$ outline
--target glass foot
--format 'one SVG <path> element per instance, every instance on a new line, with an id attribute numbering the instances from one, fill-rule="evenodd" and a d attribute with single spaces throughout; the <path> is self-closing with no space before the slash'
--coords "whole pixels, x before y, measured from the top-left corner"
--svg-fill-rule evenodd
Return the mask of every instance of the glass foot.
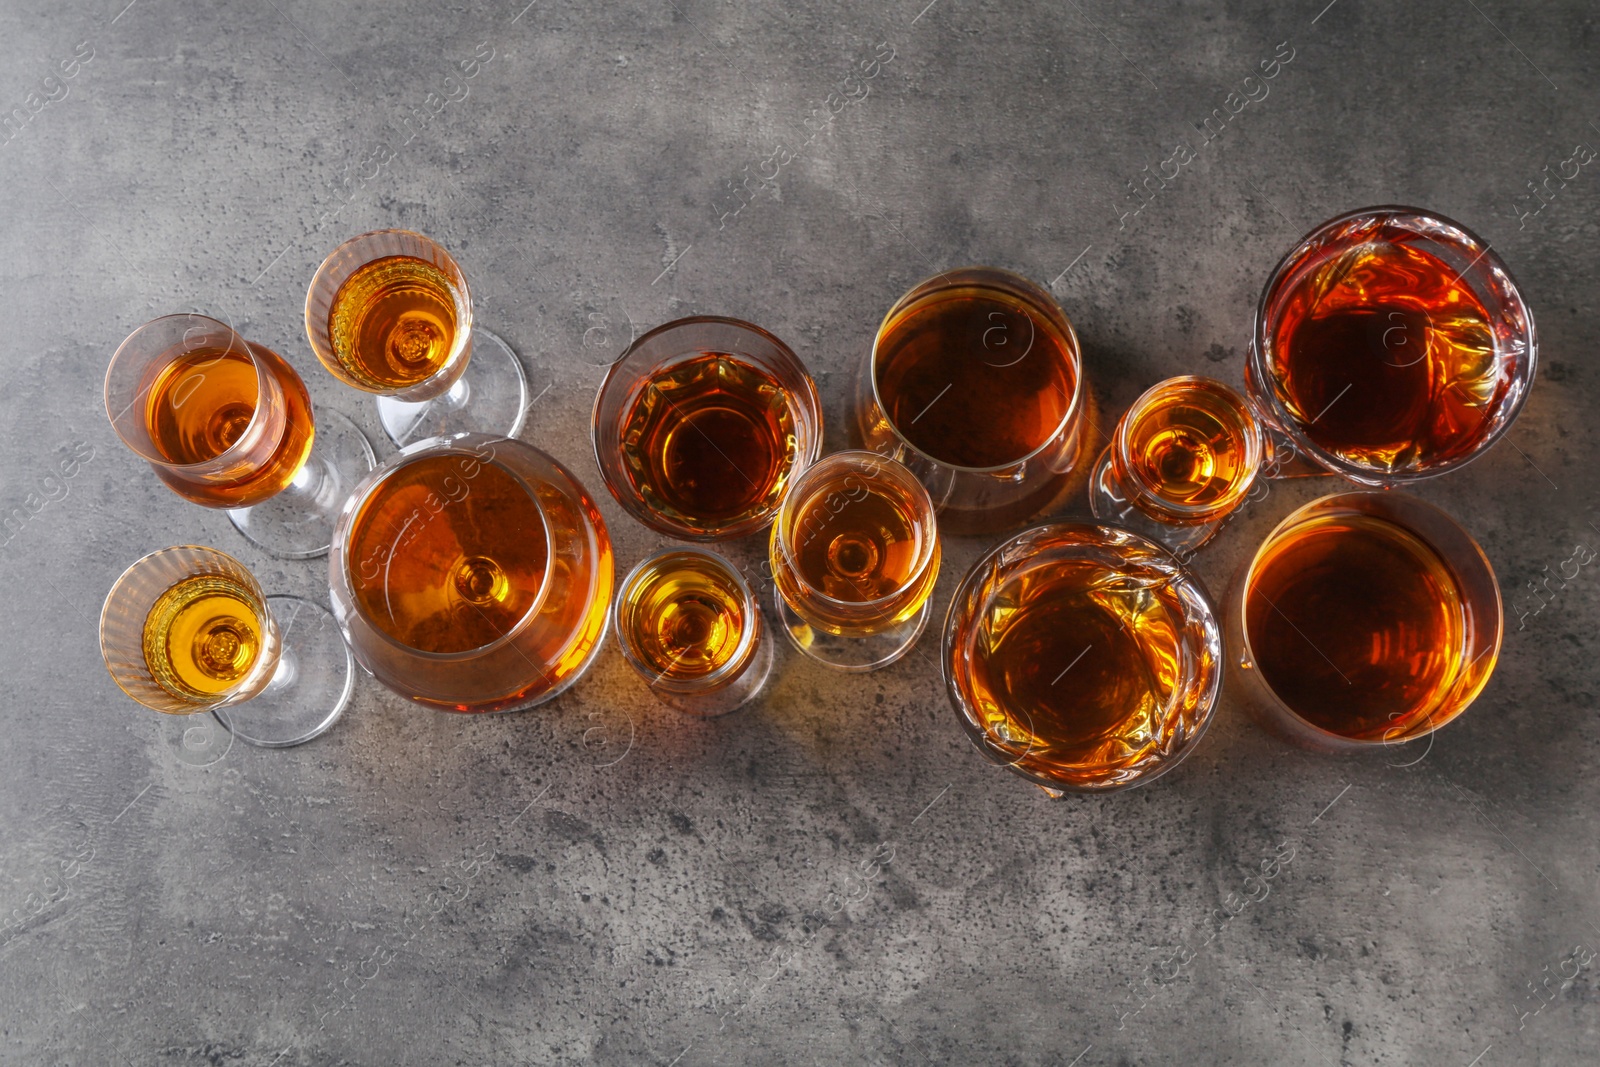
<path id="1" fill-rule="evenodd" d="M 529 403 L 527 376 L 518 357 L 503 338 L 477 325 L 472 330 L 472 351 L 464 372 L 448 391 L 426 402 L 407 402 L 384 396 L 377 397 L 378 414 L 388 436 L 399 447 L 428 438 L 464 432 L 477 432 L 513 438 L 521 430 Z"/>
<path id="2" fill-rule="evenodd" d="M 1111 449 L 1108 445 L 1101 453 L 1090 473 L 1088 494 L 1091 512 L 1097 520 L 1115 524 L 1167 547 L 1182 559 L 1186 559 L 1213 537 L 1226 521 L 1226 517 L 1208 523 L 1182 524 L 1167 523 L 1153 518 L 1124 496 L 1112 473 Z"/>
<path id="3" fill-rule="evenodd" d="M 267 606 L 278 626 L 282 652 L 278 667 L 268 687 L 251 700 L 213 712 L 233 736 L 253 745 L 272 748 L 294 746 L 313 739 L 328 730 L 341 714 L 353 690 L 354 661 L 330 612 L 309 600 L 287 595 L 267 596 Z"/>
<path id="4" fill-rule="evenodd" d="M 775 590 L 776 610 L 784 631 L 794 646 L 803 654 L 835 669 L 853 672 L 867 672 L 887 666 L 900 658 L 910 650 L 926 626 L 932 607 L 930 598 L 914 616 L 899 625 L 864 636 L 839 636 L 814 627 L 799 616 Z"/>
<path id="5" fill-rule="evenodd" d="M 327 555 L 338 512 L 359 480 L 375 467 L 374 450 L 354 422 L 338 412 L 319 415 L 309 458 L 286 488 L 260 504 L 248 508 L 230 509 L 227 514 L 235 527 L 249 541 L 279 559 L 306 559 Z"/>

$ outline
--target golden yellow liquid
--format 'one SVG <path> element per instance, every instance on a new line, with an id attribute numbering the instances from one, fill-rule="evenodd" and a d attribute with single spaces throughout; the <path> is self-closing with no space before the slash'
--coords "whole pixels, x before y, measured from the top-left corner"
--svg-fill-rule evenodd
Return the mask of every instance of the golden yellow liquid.
<path id="1" fill-rule="evenodd" d="M 759 626 L 759 615 L 748 613 L 744 594 L 734 576 L 715 561 L 693 553 L 677 553 L 661 557 L 638 573 L 622 592 L 617 614 L 620 637 L 649 671 L 667 679 L 687 681 L 707 677 L 734 661 L 747 629 Z"/>
<path id="2" fill-rule="evenodd" d="M 143 637 L 145 660 L 157 684 L 182 700 L 203 700 L 224 695 L 249 673 L 260 654 L 265 610 L 250 590 L 233 579 L 219 575 L 205 575 L 185 579 L 164 592 L 146 615 Z"/>
<path id="3" fill-rule="evenodd" d="M 1170 586 L 1131 579 L 1099 561 L 1084 559 L 1043 564 L 1021 572 L 999 591 L 986 615 L 971 622 L 977 628 L 971 672 L 971 705 L 979 712 L 981 727 L 1007 751 L 1019 754 L 1013 762 L 1019 769 L 1069 784 L 1100 784 L 1151 756 L 1173 729 L 1167 709 L 1181 673 L 1178 636 L 1183 610 Z M 967 637 L 960 635 L 955 647 L 966 647 Z"/>
<path id="4" fill-rule="evenodd" d="M 362 386 L 377 391 L 401 390 L 429 379 L 446 363 L 455 342 L 460 294 L 447 275 L 435 265 L 411 256 L 387 256 L 361 266 L 341 285 L 330 307 L 329 331 L 336 359 Z"/>
<path id="5" fill-rule="evenodd" d="M 1124 469 L 1118 451 L 1112 453 L 1122 480 L 1133 474 L 1131 487 L 1147 491 L 1155 500 L 1134 499 L 1138 503 L 1167 504 L 1188 509 L 1224 510 L 1240 499 L 1254 470 L 1247 462 L 1248 438 L 1256 430 L 1241 398 L 1230 393 L 1190 385 L 1162 392 L 1127 416 L 1128 463 L 1132 471 Z"/>

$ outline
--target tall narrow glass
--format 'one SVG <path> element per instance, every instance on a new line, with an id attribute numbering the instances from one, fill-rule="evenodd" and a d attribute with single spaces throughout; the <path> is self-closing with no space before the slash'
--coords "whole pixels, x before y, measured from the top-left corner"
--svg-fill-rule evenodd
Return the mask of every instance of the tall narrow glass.
<path id="1" fill-rule="evenodd" d="M 773 522 L 769 551 L 779 616 L 791 641 L 805 655 L 841 670 L 868 671 L 889 665 L 909 651 L 926 626 L 941 556 L 934 506 L 925 488 L 905 466 L 866 450 L 832 453 L 805 470 L 796 480 Z"/>
<path id="2" fill-rule="evenodd" d="M 922 282 L 899 300 L 885 316 L 857 382 L 856 428 L 866 448 L 904 463 L 929 490 L 946 533 L 982 533 L 1008 529 L 1037 516 L 1065 498 L 1084 457 L 1090 391 L 1085 387 L 1079 341 L 1068 318 L 1049 293 L 1023 277 L 993 268 L 970 267 L 946 272 Z"/>
<path id="3" fill-rule="evenodd" d="M 346 707 L 353 683 L 353 663 L 327 610 L 295 596 L 266 596 L 247 567 L 225 553 L 201 546 L 178 546 L 151 553 L 128 567 L 108 593 L 99 625 L 103 658 L 114 681 L 129 697 L 154 710 L 177 716 L 211 711 L 235 737 L 262 747 L 286 747 L 307 741 L 326 731 Z"/>
<path id="4" fill-rule="evenodd" d="M 582 485 L 548 454 L 522 442 L 474 433 L 416 442 L 379 467 L 357 489 L 343 509 L 328 565 L 334 614 L 358 662 L 388 688 L 424 706 L 455 712 L 491 712 L 538 705 L 567 690 L 590 665 L 603 640 L 614 579 L 612 546 L 602 517 Z"/>
<path id="5" fill-rule="evenodd" d="M 364 436 L 349 419 L 335 413 L 314 422 L 309 395 L 301 378 L 282 357 L 264 346 L 250 342 L 219 320 L 196 313 L 160 317 L 139 327 L 119 346 L 107 369 L 103 398 L 112 427 L 126 447 L 145 460 L 170 489 L 193 503 L 226 510 L 235 527 L 251 542 L 280 558 L 309 558 L 327 553 L 338 508 L 358 479 L 373 467 L 374 455 Z"/>
<path id="6" fill-rule="evenodd" d="M 1352 492 L 1323 497 L 1291 513 L 1269 535 L 1232 584 L 1227 625 L 1233 681 L 1245 706 L 1266 729 L 1307 748 L 1348 753 L 1425 737 L 1460 715 L 1482 690 L 1494 669 L 1503 630 L 1501 596 L 1492 568 L 1473 538 L 1442 510 L 1401 492 Z"/>
<path id="7" fill-rule="evenodd" d="M 621 582 L 614 609 L 617 638 L 628 664 L 644 679 L 658 699 L 677 710 L 696 716 L 722 715 L 746 705 L 758 695 L 769 676 L 774 657 L 756 597 L 735 566 L 721 556 L 699 547 L 668 547 L 641 560 Z"/>
<path id="8" fill-rule="evenodd" d="M 1246 499 L 1263 463 L 1265 441 L 1260 426 L 1246 401 L 1226 385 L 1211 378 L 1184 376 L 1165 380 L 1143 393 L 1118 421 L 1110 442 L 1094 466 L 1089 483 L 1089 503 L 1095 518 L 1110 521 L 1164 544 L 1181 554 L 1191 553 L 1211 538 Z"/>
<path id="9" fill-rule="evenodd" d="M 312 280 L 305 303 L 305 324 L 310 345 L 328 371 L 350 386 L 375 395 L 379 417 L 392 441 L 401 448 L 418 440 L 463 432 L 513 436 L 521 429 L 529 402 L 526 375 L 516 354 L 502 338 L 476 323 L 468 282 L 454 258 L 439 243 L 412 231 L 393 229 L 369 232 L 345 241 L 324 260 Z"/>
<path id="10" fill-rule="evenodd" d="M 1246 366 L 1246 386 L 1259 414 L 1273 432 L 1271 467 L 1284 472 L 1330 472 L 1368 486 L 1396 487 L 1453 470 L 1487 451 L 1510 428 L 1536 376 L 1537 346 L 1533 317 L 1503 262 L 1485 241 L 1449 218 L 1412 208 L 1385 206 L 1358 210 L 1329 220 L 1304 238 L 1274 269 L 1261 296 Z"/>
<path id="11" fill-rule="evenodd" d="M 1222 678 L 1222 633 L 1207 592 L 1167 549 L 1119 527 L 1058 523 L 1033 527 L 996 547 L 973 566 L 957 589 L 945 626 L 942 659 L 947 690 L 964 728 L 985 757 L 1010 769 L 1054 796 L 1111 791 L 1152 781 L 1186 759 L 1209 725 Z"/>
<path id="12" fill-rule="evenodd" d="M 709 542 L 755 534 L 771 521 L 792 479 L 819 456 L 822 438 L 821 404 L 816 386 L 800 359 L 778 337 L 750 323 L 728 318 L 704 316 L 672 321 L 643 334 L 609 370 L 598 391 L 592 415 L 592 437 L 596 460 L 608 490 L 631 515 L 650 528 L 683 541 Z"/>

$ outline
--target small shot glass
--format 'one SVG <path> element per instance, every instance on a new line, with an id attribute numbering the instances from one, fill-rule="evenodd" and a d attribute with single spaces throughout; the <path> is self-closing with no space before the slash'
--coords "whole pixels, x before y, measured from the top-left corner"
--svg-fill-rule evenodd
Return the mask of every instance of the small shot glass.
<path id="1" fill-rule="evenodd" d="M 697 547 L 668 547 L 641 560 L 624 578 L 614 608 L 617 638 L 625 658 L 661 702 L 691 716 L 712 717 L 732 712 L 753 700 L 765 686 L 774 659 L 757 600 L 736 567 L 720 555 Z"/>
<path id="2" fill-rule="evenodd" d="M 1266 441 L 1260 425 L 1243 396 L 1219 381 L 1199 376 L 1182 376 L 1164 380 L 1143 393 L 1118 421 L 1109 444 L 1098 459 L 1089 479 L 1089 505 L 1096 519 L 1113 522 L 1186 555 L 1210 539 L 1247 498 L 1265 459 Z"/>

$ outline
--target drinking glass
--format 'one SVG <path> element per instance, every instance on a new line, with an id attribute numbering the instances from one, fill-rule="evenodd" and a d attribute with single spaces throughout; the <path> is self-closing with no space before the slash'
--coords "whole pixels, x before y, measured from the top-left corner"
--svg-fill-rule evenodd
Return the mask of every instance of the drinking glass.
<path id="1" fill-rule="evenodd" d="M 732 318 L 701 316 L 672 321 L 643 334 L 610 369 L 598 389 L 592 417 L 592 437 L 596 460 L 607 488 L 626 510 L 647 527 L 680 540 L 702 542 L 727 540 L 755 533 L 770 523 L 793 477 L 819 456 L 822 437 L 822 415 L 817 387 L 797 356 L 779 338 L 755 325 Z"/>
<path id="2" fill-rule="evenodd" d="M 1507 431 L 1522 406 L 1535 376 L 1537 348 L 1533 317 L 1500 257 L 1479 237 L 1449 218 L 1412 208 L 1383 205 L 1335 217 L 1312 231 L 1274 269 L 1259 300 L 1246 367 L 1247 392 L 1272 434 L 1271 465 L 1288 473 L 1334 473 L 1365 486 L 1396 487 L 1456 469 L 1485 452 Z"/>
<path id="3" fill-rule="evenodd" d="M 1072 325 L 1050 294 L 1025 278 L 996 268 L 969 267 L 943 273 L 923 281 L 895 303 L 883 320 L 856 384 L 856 426 L 864 447 L 904 463 L 927 487 L 946 533 L 984 533 L 1013 528 L 1063 500 L 1083 456 L 1090 392 L 1084 384 L 1080 345 Z"/>
<path id="4" fill-rule="evenodd" d="M 616 633 L 625 658 L 661 702 L 688 714 L 706 717 L 729 713 L 755 699 L 767 681 L 774 659 L 757 600 L 737 568 L 720 555 L 698 547 L 670 547 L 659 550 L 639 562 L 621 582 L 614 610 Z"/>
<path id="5" fill-rule="evenodd" d="M 392 229 L 369 232 L 346 240 L 327 257 L 316 272 L 306 297 L 305 322 L 310 345 L 329 372 L 352 387 L 375 395 L 380 420 L 392 441 L 400 448 L 418 440 L 464 432 L 513 436 L 521 429 L 528 404 L 527 379 L 518 357 L 505 340 L 474 322 L 474 309 L 466 278 L 452 256 L 434 240 L 412 231 Z"/>
<path id="6" fill-rule="evenodd" d="M 350 697 L 354 674 L 351 658 L 328 611 L 295 595 L 265 595 L 248 568 L 227 554 L 202 546 L 177 546 L 153 552 L 128 567 L 108 593 L 99 625 L 103 659 L 112 678 L 129 697 L 159 712 L 180 715 L 211 711 L 234 736 L 262 748 L 298 745 L 325 732 L 340 715 Z"/>
<path id="7" fill-rule="evenodd" d="M 1166 548 L 1118 527 L 1068 523 L 1038 525 L 1009 539 L 982 557 L 963 579 L 952 602 L 944 631 L 943 668 L 947 691 L 965 730 L 985 757 L 1010 769 L 1053 796 L 1111 791 L 1152 781 L 1185 759 L 1209 727 L 1221 681 L 1222 634 L 1207 591 Z"/>
<path id="8" fill-rule="evenodd" d="M 382 684 L 418 704 L 455 712 L 491 712 L 538 705 L 567 690 L 590 665 L 603 640 L 614 579 L 612 546 L 602 517 L 579 481 L 546 453 L 523 442 L 480 434 L 460 434 L 416 442 L 381 465 L 357 489 L 342 509 L 328 566 L 334 615 L 358 662 Z"/>
<path id="9" fill-rule="evenodd" d="M 314 422 L 309 395 L 301 378 L 278 353 L 244 338 L 222 321 L 198 314 L 174 314 L 146 322 L 125 339 L 112 357 L 104 382 L 104 402 L 112 427 L 125 446 L 142 458 L 172 490 L 193 503 L 224 510 L 245 538 L 278 558 L 310 559 L 328 551 L 336 511 L 351 488 L 375 464 L 372 449 L 358 428 L 344 415 L 326 413 Z"/>
<path id="10" fill-rule="evenodd" d="M 1264 461 L 1264 438 L 1259 424 L 1246 401 L 1228 386 L 1211 378 L 1185 376 L 1168 379 L 1149 389 L 1124 413 L 1089 477 L 1089 502 L 1094 518 L 1111 521 L 1162 543 L 1182 555 L 1192 553 L 1213 536 L 1246 499 Z"/>
<path id="11" fill-rule="evenodd" d="M 1442 510 L 1404 493 L 1361 491 L 1325 496 L 1294 511 L 1275 528 L 1236 577 L 1230 591 L 1227 630 L 1232 679 L 1247 710 L 1269 731 L 1310 749 L 1350 753 L 1428 736 L 1461 714 L 1484 688 L 1494 668 L 1503 632 L 1501 595 L 1490 563 L 1472 537 Z"/>
<path id="12" fill-rule="evenodd" d="M 941 556 L 934 505 L 924 486 L 904 465 L 866 450 L 833 452 L 798 475 L 772 525 L 769 551 L 778 614 L 792 643 L 805 655 L 843 671 L 870 671 L 889 665 L 909 651 L 927 624 Z"/>

